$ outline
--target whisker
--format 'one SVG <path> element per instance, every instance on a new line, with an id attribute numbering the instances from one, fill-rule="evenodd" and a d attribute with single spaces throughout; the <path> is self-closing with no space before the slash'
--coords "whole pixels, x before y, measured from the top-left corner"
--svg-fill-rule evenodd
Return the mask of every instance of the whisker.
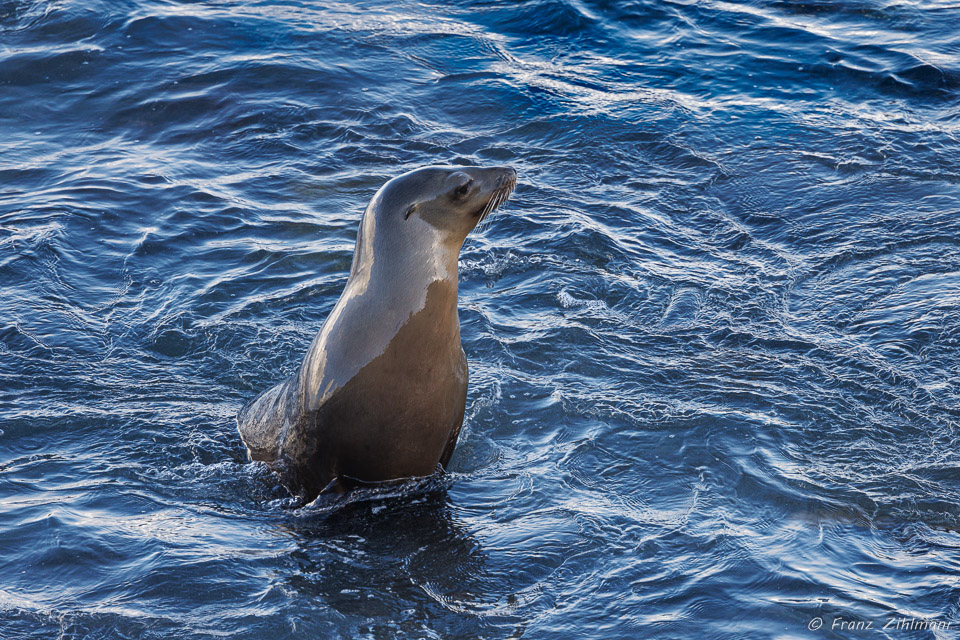
<path id="1" fill-rule="evenodd" d="M 516 180 L 513 179 L 500 187 L 493 193 L 481 212 L 477 223 L 475 226 L 476 233 L 480 233 L 487 227 L 489 223 L 488 219 L 491 213 L 499 208 L 509 197 L 512 193 L 516 185 Z"/>
<path id="2" fill-rule="evenodd" d="M 487 208 L 486 214 L 481 222 L 486 222 L 492 212 L 496 210 L 500 204 L 501 190 L 496 191 L 491 198 Z"/>

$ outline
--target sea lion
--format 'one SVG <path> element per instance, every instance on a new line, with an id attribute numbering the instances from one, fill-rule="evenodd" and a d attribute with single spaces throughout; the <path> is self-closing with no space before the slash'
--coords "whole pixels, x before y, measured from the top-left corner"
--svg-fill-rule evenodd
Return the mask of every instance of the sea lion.
<path id="1" fill-rule="evenodd" d="M 461 344 L 457 304 L 459 252 L 468 233 L 509 197 L 516 184 L 516 170 L 507 168 L 439 167 L 420 168 L 388 181 L 371 199 L 361 218 L 350 274 L 341 296 L 309 348 L 298 370 L 283 382 L 262 393 L 238 413 L 238 427 L 251 459 L 268 463 L 291 492 L 310 501 L 322 493 L 341 493 L 358 483 L 376 483 L 431 474 L 449 463 L 463 422 L 469 370 Z"/>

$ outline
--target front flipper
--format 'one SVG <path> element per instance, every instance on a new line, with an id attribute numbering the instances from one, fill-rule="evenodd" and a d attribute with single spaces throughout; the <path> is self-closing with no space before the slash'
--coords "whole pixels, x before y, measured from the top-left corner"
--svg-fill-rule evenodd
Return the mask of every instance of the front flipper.
<path id="1" fill-rule="evenodd" d="M 462 425 L 462 419 L 453 430 L 441 455 L 439 462 L 440 467 L 445 471 L 455 448 Z"/>

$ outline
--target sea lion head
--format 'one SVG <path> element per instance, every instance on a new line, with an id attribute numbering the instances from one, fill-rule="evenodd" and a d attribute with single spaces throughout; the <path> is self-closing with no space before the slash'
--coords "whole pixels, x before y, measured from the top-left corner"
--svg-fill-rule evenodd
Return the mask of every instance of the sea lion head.
<path id="1" fill-rule="evenodd" d="M 424 221 L 440 232 L 450 241 L 462 243 L 470 231 L 508 198 L 516 184 L 516 171 L 509 167 L 484 168 L 452 166 L 433 166 L 417 169 L 392 179 L 384 185 L 375 197 L 377 222 L 392 227 L 416 226 L 416 220 Z"/>
<path id="2" fill-rule="evenodd" d="M 516 171 L 508 167 L 483 168 L 454 166 L 432 166 L 414 170 L 390 180 L 380 188 L 370 201 L 362 217 L 349 279 L 353 290 L 365 290 L 371 281 L 394 283 L 400 273 L 405 278 L 430 282 L 441 272 L 456 283 L 457 257 L 467 234 L 510 196 L 516 184 Z"/>

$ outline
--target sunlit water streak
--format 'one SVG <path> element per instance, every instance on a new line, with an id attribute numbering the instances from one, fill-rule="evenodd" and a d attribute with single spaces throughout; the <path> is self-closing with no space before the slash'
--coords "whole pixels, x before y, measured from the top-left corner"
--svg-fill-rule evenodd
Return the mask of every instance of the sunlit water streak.
<path id="1" fill-rule="evenodd" d="M 4 638 L 282 638 L 752 638 L 847 637 L 833 621 L 922 618 L 960 625 L 960 215 L 960 6 L 947 2 L 609 2 L 558 0 L 454 3 L 102 2 L 0 0 L 0 635 Z M 448 476 L 381 494 L 362 492 L 344 506 L 296 508 L 264 467 L 246 463 L 233 418 L 243 403 L 293 370 L 341 291 L 349 266 L 360 212 L 382 182 L 410 167 L 450 163 L 514 165 L 521 177 L 511 201 L 468 240 L 461 259 L 461 323 L 472 378 L 464 430 Z M 886 638 L 950 638 L 956 631 L 901 628 Z"/>

